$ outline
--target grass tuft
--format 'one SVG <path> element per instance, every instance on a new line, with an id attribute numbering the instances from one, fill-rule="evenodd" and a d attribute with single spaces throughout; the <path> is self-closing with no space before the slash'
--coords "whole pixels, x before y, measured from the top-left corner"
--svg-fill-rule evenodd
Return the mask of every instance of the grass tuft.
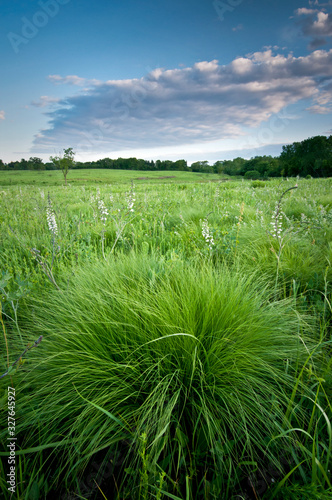
<path id="1" fill-rule="evenodd" d="M 162 489 L 172 495 L 197 494 L 196 498 L 202 498 L 205 491 L 230 491 L 255 469 L 261 468 L 267 459 L 281 469 L 277 454 L 285 448 L 289 436 L 274 441 L 274 447 L 267 444 L 285 428 L 285 414 L 296 379 L 296 367 L 306 359 L 310 345 L 303 335 L 300 315 L 293 312 L 291 300 L 274 301 L 263 279 L 256 273 L 249 276 L 236 269 L 231 270 L 223 265 L 216 269 L 210 262 L 199 267 L 178 262 L 165 263 L 152 257 L 130 255 L 109 262 L 92 265 L 74 275 L 67 291 L 52 290 L 42 297 L 31 299 L 23 323 L 26 334 L 42 334 L 44 338 L 38 349 L 31 351 L 29 360 L 19 373 L 20 409 L 17 424 L 25 448 L 32 448 L 36 440 L 55 449 L 60 457 L 54 482 L 61 477 L 68 490 L 72 485 L 73 472 L 78 475 L 97 452 L 119 452 L 122 457 L 118 472 L 124 498 L 136 498 L 140 490 L 147 494 L 149 484 L 155 485 L 163 478 Z"/>

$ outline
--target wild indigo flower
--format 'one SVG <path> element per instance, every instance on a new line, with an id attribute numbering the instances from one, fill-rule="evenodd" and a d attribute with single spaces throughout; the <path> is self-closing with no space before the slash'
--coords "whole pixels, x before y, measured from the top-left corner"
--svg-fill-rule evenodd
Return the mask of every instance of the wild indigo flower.
<path id="1" fill-rule="evenodd" d="M 278 203 L 273 213 L 272 214 L 272 219 L 271 224 L 273 227 L 272 237 L 279 238 L 281 237 L 282 229 L 282 213 L 279 209 Z"/>
<path id="2" fill-rule="evenodd" d="M 202 227 L 202 234 L 205 240 L 208 245 L 211 251 L 214 244 L 214 242 L 213 237 L 210 231 L 210 230 L 207 219 L 206 218 L 203 220 L 204 221 L 200 220 Z"/>
<path id="3" fill-rule="evenodd" d="M 99 200 L 98 203 L 98 207 L 100 214 L 101 221 L 105 224 L 107 219 L 107 217 L 109 214 L 109 213 L 103 201 L 104 200 Z"/>
<path id="4" fill-rule="evenodd" d="M 55 217 L 55 215 L 54 211 L 52 207 L 50 196 L 48 194 L 48 205 L 46 209 L 46 213 L 47 221 L 49 229 L 54 236 L 58 234 L 58 229 Z"/>
<path id="5" fill-rule="evenodd" d="M 135 200 L 135 198 L 134 185 L 132 185 L 130 192 L 126 194 L 126 199 L 127 207 L 128 211 L 133 212 L 134 212 L 134 208 L 133 208 Z"/>

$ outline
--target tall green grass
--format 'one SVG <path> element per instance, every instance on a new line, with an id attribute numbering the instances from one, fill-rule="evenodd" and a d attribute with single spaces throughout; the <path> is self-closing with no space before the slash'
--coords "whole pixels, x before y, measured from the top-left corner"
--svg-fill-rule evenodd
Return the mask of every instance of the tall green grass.
<path id="1" fill-rule="evenodd" d="M 6 498 L 6 392 L 8 383 L 16 386 L 18 427 L 17 498 L 24 499 L 122 498 L 232 499 L 311 498 L 317 500 L 330 496 L 332 397 L 331 356 L 332 204 L 330 179 L 297 180 L 298 188 L 282 198 L 282 241 L 271 236 L 272 213 L 283 192 L 295 185 L 295 180 L 272 180 L 259 190 L 249 182 L 233 181 L 217 184 L 195 174 L 181 173 L 174 179 L 135 180 L 135 212 L 129 211 L 126 201 L 131 179 L 142 173 L 88 171 L 64 188 L 62 180 L 45 173 L 17 174 L 11 186 L 5 183 L 0 191 L 0 295 L 2 315 L 0 353 L 2 373 L 40 333 L 45 337 L 37 349 L 30 350 L 8 376 L 0 380 L 1 436 L 0 490 Z M 49 191 L 59 231 L 55 239 L 47 226 L 46 209 Z M 215 244 L 210 249 L 202 233 L 202 221 L 206 219 Z M 110 215 L 102 222 L 97 200 L 102 200 Z M 49 268 L 61 291 L 57 291 L 47 275 Z"/>
<path id="2" fill-rule="evenodd" d="M 142 455 L 140 451 L 142 436 L 146 436 L 146 452 L 149 462 L 147 483 L 155 485 L 160 473 L 165 473 L 163 491 L 186 498 L 209 498 L 229 498 L 233 489 L 241 490 L 241 481 L 253 471 L 261 469 L 267 460 L 282 469 L 277 456 L 290 445 L 289 434 L 269 445 L 272 438 L 289 428 L 284 414 L 288 406 L 293 411 L 293 404 L 289 402 L 296 379 L 296 370 L 302 365 L 312 346 L 303 328 L 305 324 L 293 310 L 290 300 L 274 302 L 263 278 L 256 273 L 249 276 L 236 269 L 230 270 L 223 265 L 216 269 L 207 263 L 201 267 L 179 263 L 168 263 L 149 257 L 132 256 L 90 266 L 73 277 L 67 291 L 53 290 L 42 297 L 31 299 L 23 324 L 26 337 L 45 335 L 42 344 L 30 354 L 29 361 L 18 374 L 18 398 L 20 402 L 18 424 L 23 449 L 42 453 L 41 449 L 54 449 L 59 457 L 53 487 L 61 477 L 64 487 L 70 489 L 75 476 L 97 452 L 119 449 L 123 457 L 123 467 L 118 472 L 118 486 L 122 492 L 119 498 L 140 498 Z"/>

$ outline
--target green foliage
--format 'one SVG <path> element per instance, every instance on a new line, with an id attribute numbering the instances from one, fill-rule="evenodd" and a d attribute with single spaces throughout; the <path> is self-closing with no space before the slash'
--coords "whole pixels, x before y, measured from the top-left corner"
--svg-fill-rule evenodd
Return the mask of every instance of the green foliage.
<path id="1" fill-rule="evenodd" d="M 316 136 L 300 142 L 295 142 L 290 145 L 284 146 L 280 158 L 282 168 L 284 169 L 285 175 L 291 176 L 300 175 L 304 177 L 308 175 L 315 177 L 328 177 L 332 175 L 332 136 Z"/>
<path id="2" fill-rule="evenodd" d="M 72 170 L 70 184 L 63 186 L 61 171 L 0 172 L 0 247 L 2 317 L 0 344 L 0 373 L 4 373 L 26 346 L 40 334 L 45 337 L 37 349 L 32 349 L 1 382 L 0 403 L 4 410 L 9 379 L 18 392 L 17 435 L 18 498 L 40 498 L 65 497 L 133 499 L 137 498 L 182 499 L 281 498 L 325 498 L 330 493 L 331 447 L 331 348 L 332 216 L 331 183 L 330 179 L 289 180 L 209 182 L 221 178 L 215 173 L 172 172 L 172 177 L 151 171 L 145 179 L 139 171 Z M 276 205 L 286 191 L 278 210 L 282 216 L 280 236 L 274 237 Z M 5 458 L 1 465 L 0 492 L 7 494 Z M 6 421 L 1 419 L 1 448 L 6 450 Z"/>
<path id="3" fill-rule="evenodd" d="M 246 172 L 244 176 L 246 179 L 250 179 L 255 180 L 260 178 L 261 177 L 260 173 L 256 170 L 250 170 Z"/>
<path id="4" fill-rule="evenodd" d="M 45 166 L 42 160 L 43 159 L 41 159 L 37 157 L 30 157 L 29 161 L 27 163 L 27 168 L 30 170 L 45 170 Z"/>
<path id="5" fill-rule="evenodd" d="M 75 154 L 73 150 L 73 148 L 68 148 L 63 150 L 63 156 L 60 156 L 50 157 L 50 160 L 56 167 L 62 171 L 65 181 L 65 185 L 67 185 L 67 177 L 69 170 L 73 168 L 75 163 L 74 162 L 74 158 Z"/>
<path id="6" fill-rule="evenodd" d="M 263 281 L 256 276 L 246 277 L 237 271 L 230 272 L 225 265 L 215 270 L 209 265 L 198 268 L 181 264 L 162 265 L 153 258 L 137 258 L 131 255 L 126 259 L 93 266 L 73 277 L 68 292 L 53 291 L 42 299 L 34 298 L 29 307 L 33 313 L 24 319 L 24 331 L 44 334 L 44 342 L 29 357 L 30 374 L 19 382 L 21 406 L 24 410 L 24 419 L 18 414 L 25 449 L 33 446 L 36 433 L 30 431 L 38 410 L 38 436 L 43 444 L 62 443 L 63 470 L 71 470 L 77 452 L 83 461 L 98 450 L 114 446 L 125 437 L 133 442 L 124 452 L 126 466 L 139 472 L 138 457 L 142 459 L 144 476 L 132 477 L 131 498 L 134 494 L 136 480 L 146 493 L 148 478 L 145 460 L 149 460 L 150 470 L 164 470 L 168 478 L 175 482 L 178 474 L 191 476 L 191 488 L 196 491 L 209 470 L 214 478 L 220 475 L 225 486 L 229 467 L 234 471 L 233 487 L 245 473 L 247 461 L 263 465 L 262 458 L 267 456 L 278 464 L 277 455 L 265 446 L 283 424 L 283 412 L 291 392 L 296 365 L 305 355 L 311 344 L 299 342 L 298 331 L 301 323 L 287 302 L 269 304 L 269 294 Z M 95 405 L 110 411 L 115 418 L 107 418 Z M 145 436 L 146 442 L 141 450 L 140 436 Z M 288 359 L 288 374 L 284 370 L 284 359 Z M 84 396 L 93 406 L 81 400 Z M 280 447 L 285 448 L 285 442 L 280 441 Z"/>
<path id="7" fill-rule="evenodd" d="M 198 172 L 209 173 L 213 173 L 213 168 L 209 165 L 208 161 L 200 161 L 192 163 L 191 168 L 192 172 Z"/>
<path id="8" fill-rule="evenodd" d="M 311 484 L 304 486 L 300 484 L 296 484 L 282 488 L 282 491 L 278 493 L 278 495 L 273 497 L 276 500 L 331 500 L 332 489 L 326 490 Z M 272 496 L 266 496 L 266 500 L 268 500 Z M 268 493 L 271 495 L 271 492 Z"/>
<path id="9" fill-rule="evenodd" d="M 239 157 L 232 160 L 227 160 L 223 162 L 223 171 L 225 174 L 232 175 L 241 175 L 242 169 L 243 167 L 246 162 L 243 158 Z"/>
<path id="10" fill-rule="evenodd" d="M 264 188 L 266 185 L 266 183 L 262 181 L 256 180 L 258 181 L 253 181 L 251 185 L 254 188 Z"/>

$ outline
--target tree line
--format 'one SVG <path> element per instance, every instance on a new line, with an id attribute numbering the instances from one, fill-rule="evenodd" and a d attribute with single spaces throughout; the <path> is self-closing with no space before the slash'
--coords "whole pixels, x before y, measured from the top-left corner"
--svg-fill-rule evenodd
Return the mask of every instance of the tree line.
<path id="1" fill-rule="evenodd" d="M 148 160 L 133 158 L 120 158 L 116 159 L 106 158 L 95 161 L 84 162 L 72 161 L 71 168 L 76 169 L 113 169 L 155 171 L 188 171 L 204 173 L 212 173 L 225 174 L 233 176 L 242 176 L 252 179 L 265 179 L 270 177 L 297 176 L 328 177 L 332 176 L 332 136 L 317 136 L 283 146 L 279 157 L 265 156 L 256 156 L 248 160 L 240 157 L 230 160 L 218 160 L 211 166 L 208 161 L 197 161 L 188 166 L 187 161 L 183 159 L 174 161 L 168 160 Z M 56 170 L 60 168 L 59 157 L 50 157 L 51 162 L 45 162 L 36 156 L 29 159 L 6 163 L 0 160 L 0 170 L 8 171 L 17 170 Z M 72 147 L 64 151 L 72 151 Z"/>

